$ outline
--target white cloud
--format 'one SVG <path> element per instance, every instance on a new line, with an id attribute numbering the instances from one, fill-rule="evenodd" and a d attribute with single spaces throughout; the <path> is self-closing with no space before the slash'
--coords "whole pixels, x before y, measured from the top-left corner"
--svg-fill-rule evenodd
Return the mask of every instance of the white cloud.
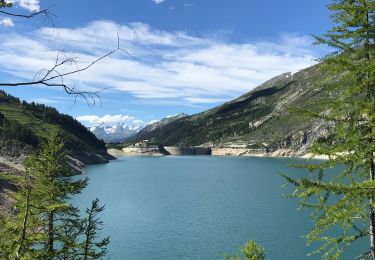
<path id="1" fill-rule="evenodd" d="M 41 104 L 48 104 L 46 105 L 60 103 L 64 102 L 64 101 L 56 99 L 56 98 L 35 98 L 31 100 L 29 100 L 29 102 L 33 102 Z"/>
<path id="2" fill-rule="evenodd" d="M 108 114 L 101 117 L 94 115 L 87 115 L 79 116 L 76 118 L 78 121 L 87 123 L 91 125 L 101 125 L 99 124 L 114 125 L 120 123 L 124 123 L 128 124 L 131 123 L 135 124 L 139 124 L 143 123 L 143 121 L 137 119 L 132 116 L 119 114 L 117 115 L 108 115 Z"/>
<path id="3" fill-rule="evenodd" d="M 160 4 L 164 2 L 166 0 L 151 0 L 156 4 Z"/>
<path id="4" fill-rule="evenodd" d="M 0 18 L 0 25 L 2 25 L 6 27 L 13 27 L 15 26 L 12 19 L 10 18 Z"/>
<path id="5" fill-rule="evenodd" d="M 13 3 L 14 7 L 17 7 L 25 9 L 31 13 L 34 13 L 40 11 L 40 1 L 38 0 L 8 0 L 7 2 Z M 2 25 L 6 27 L 11 27 L 15 26 L 13 21 L 11 18 L 7 17 L 8 18 L 0 18 L 0 26 Z"/>
<path id="6" fill-rule="evenodd" d="M 160 121 L 161 120 L 153 120 L 149 122 L 148 121 L 147 125 L 150 125 Z"/>
<path id="7" fill-rule="evenodd" d="M 205 104 L 216 103 L 220 103 L 226 101 L 226 99 L 222 98 L 213 98 L 197 97 L 190 97 L 186 98 L 186 100 L 191 103 Z"/>
<path id="8" fill-rule="evenodd" d="M 96 64 L 88 70 L 64 80 L 80 88 L 93 90 L 109 87 L 108 91 L 125 92 L 141 100 L 155 100 L 167 102 L 176 102 L 185 105 L 215 103 L 231 99 L 248 91 L 272 77 L 288 71 L 295 71 L 309 66 L 315 63 L 314 59 L 317 55 L 310 44 L 310 38 L 296 35 L 282 35 L 273 41 L 263 42 L 230 43 L 216 39 L 204 37 L 199 37 L 183 32 L 169 32 L 158 30 L 142 23 L 133 23 L 122 25 L 109 21 L 96 21 L 84 27 L 72 29 L 68 28 L 43 28 L 28 35 L 8 34 L 0 34 L 3 48 L 0 48 L 0 70 L 15 76 L 27 79 L 33 78 L 37 70 L 49 68 L 53 65 L 56 55 L 52 50 L 60 49 L 71 50 L 69 56 L 76 57 L 82 62 L 81 67 L 87 64 L 117 45 L 117 31 L 121 40 L 121 46 L 138 58 L 134 59 L 123 53 L 118 53 Z"/>
<path id="9" fill-rule="evenodd" d="M 30 12 L 36 12 L 40 11 L 40 1 L 38 0 L 14 0 L 13 3 L 18 5 L 22 8 L 26 9 Z"/>

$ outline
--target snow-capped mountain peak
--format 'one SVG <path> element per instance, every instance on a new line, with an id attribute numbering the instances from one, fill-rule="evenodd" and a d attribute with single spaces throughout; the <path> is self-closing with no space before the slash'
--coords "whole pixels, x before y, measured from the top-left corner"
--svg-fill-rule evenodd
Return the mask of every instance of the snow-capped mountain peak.
<path id="1" fill-rule="evenodd" d="M 91 127 L 90 130 L 92 132 L 99 138 L 104 140 L 107 143 L 111 143 L 122 142 L 127 138 L 137 133 L 142 129 L 144 128 L 145 124 L 140 122 L 133 122 L 132 124 L 122 123 L 117 123 L 113 125 L 109 125 L 102 123 L 96 126 Z"/>

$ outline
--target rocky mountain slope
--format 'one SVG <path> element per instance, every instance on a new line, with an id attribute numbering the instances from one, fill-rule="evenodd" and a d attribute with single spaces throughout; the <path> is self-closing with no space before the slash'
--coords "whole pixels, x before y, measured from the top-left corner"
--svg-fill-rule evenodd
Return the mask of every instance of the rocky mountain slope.
<path id="1" fill-rule="evenodd" d="M 33 103 L 22 102 L 17 98 L 10 95 L 0 90 L 0 172 L 19 170 L 24 159 L 30 151 L 36 150 L 41 143 L 47 138 L 50 133 L 56 132 L 63 141 L 68 151 L 71 166 L 78 171 L 86 164 L 99 163 L 103 163 L 114 158 L 107 154 L 104 142 L 98 139 L 84 126 L 69 115 L 60 114 L 56 109 L 42 105 Z"/>
<path id="2" fill-rule="evenodd" d="M 177 120 L 188 116 L 188 114 L 182 113 L 176 115 L 167 117 L 162 119 L 161 120 L 147 126 L 142 129 L 138 132 L 137 136 L 142 136 L 147 134 L 148 133 L 161 128 L 170 123 Z"/>
<path id="3" fill-rule="evenodd" d="M 113 125 L 107 125 L 103 123 L 99 125 L 91 127 L 90 130 L 97 138 L 102 140 L 106 143 L 116 143 L 125 141 L 126 139 L 139 132 L 146 125 L 142 124 L 138 124 L 129 126 L 129 125 L 124 123 L 120 123 Z"/>
<path id="4" fill-rule="evenodd" d="M 109 125 L 102 123 L 99 125 L 91 127 L 90 130 L 97 138 L 103 140 L 105 143 L 110 144 L 121 143 L 125 141 L 135 135 L 139 133 L 144 134 L 148 132 L 152 131 L 169 123 L 173 121 L 184 117 L 189 115 L 182 113 L 177 115 L 164 118 L 158 121 L 151 124 L 148 124 L 136 122 L 132 122 L 132 126 L 127 123 L 118 123 L 114 125 Z"/>
<path id="5" fill-rule="evenodd" d="M 330 77 L 314 66 L 295 73 L 285 73 L 274 78 L 236 99 L 202 113 L 184 117 L 164 125 L 158 126 L 148 132 L 142 131 L 130 138 L 129 142 L 137 142 L 145 139 L 168 146 L 210 146 L 216 148 L 230 149 L 232 148 L 267 152 L 296 153 L 301 154 L 306 153 L 312 141 L 318 137 L 325 129 L 320 121 L 302 118 L 299 113 L 293 112 L 293 109 L 299 108 L 319 110 L 314 101 L 323 99 L 328 93 L 323 89 L 324 82 L 329 81 Z"/>

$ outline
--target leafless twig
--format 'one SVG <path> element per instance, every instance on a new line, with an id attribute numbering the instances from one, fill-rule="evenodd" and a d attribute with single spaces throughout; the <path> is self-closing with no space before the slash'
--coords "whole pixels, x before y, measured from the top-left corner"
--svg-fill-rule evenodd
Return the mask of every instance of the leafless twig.
<path id="1" fill-rule="evenodd" d="M 24 18 L 29 19 L 33 18 L 37 16 L 43 15 L 45 19 L 47 19 L 53 26 L 54 27 L 52 16 L 56 16 L 50 12 L 50 10 L 53 6 L 48 7 L 50 8 L 43 9 L 39 11 L 30 13 L 31 14 L 24 14 L 9 12 L 8 11 L 0 10 L 0 14 L 8 15 L 8 16 Z M 1 4 L 1 0 L 0 2 Z"/>
<path id="2" fill-rule="evenodd" d="M 83 91 L 73 86 L 68 85 L 64 80 L 65 77 L 82 72 L 89 69 L 97 63 L 107 58 L 117 52 L 123 52 L 127 55 L 134 59 L 137 59 L 128 52 L 120 47 L 120 39 L 117 35 L 117 48 L 111 51 L 96 59 L 87 65 L 81 68 L 78 67 L 78 63 L 77 58 L 68 57 L 63 50 L 59 50 L 56 56 L 55 63 L 50 69 L 44 69 L 38 72 L 34 77 L 32 81 L 9 83 L 0 83 L 0 87 L 3 86 L 8 86 L 12 87 L 21 86 L 25 86 L 42 85 L 52 87 L 62 87 L 66 93 L 75 96 L 74 103 L 75 103 L 78 97 L 82 98 L 89 104 L 96 104 L 96 100 L 101 101 L 99 94 L 104 88 L 97 91 Z M 66 72 L 61 72 L 61 68 L 65 68 L 66 65 L 70 66 L 75 65 L 75 69 L 70 70 Z"/>

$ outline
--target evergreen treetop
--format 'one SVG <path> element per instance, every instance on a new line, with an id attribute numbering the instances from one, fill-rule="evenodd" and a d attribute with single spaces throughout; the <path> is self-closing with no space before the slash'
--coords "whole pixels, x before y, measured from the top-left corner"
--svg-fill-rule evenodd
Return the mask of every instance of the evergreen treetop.
<path id="1" fill-rule="evenodd" d="M 374 158 L 375 144 L 374 140 L 375 106 L 375 22 L 374 18 L 375 0 L 337 0 L 328 6 L 332 13 L 331 18 L 335 25 L 326 35 L 316 37 L 318 44 L 325 44 L 334 49 L 332 53 L 321 59 L 322 63 L 319 65 L 321 72 L 332 74 L 332 80 L 324 85 L 329 94 L 324 101 L 319 104 L 323 109 L 323 113 L 309 112 L 310 116 L 324 120 L 328 131 L 313 145 L 312 150 L 315 155 L 323 155 L 328 156 L 328 160 L 317 164 L 311 164 L 304 166 L 311 172 L 307 176 L 294 179 L 284 175 L 288 182 L 294 185 L 296 189 L 292 196 L 300 199 L 300 206 L 312 209 L 313 228 L 307 235 L 308 244 L 318 241 L 321 246 L 313 253 L 323 253 L 324 258 L 337 258 L 355 241 L 362 238 L 366 239 L 370 238 L 368 251 L 362 252 L 364 257 L 369 256 L 375 260 L 375 216 L 374 212 L 375 180 Z M 336 169 L 334 173 L 326 171 L 331 168 Z"/>

